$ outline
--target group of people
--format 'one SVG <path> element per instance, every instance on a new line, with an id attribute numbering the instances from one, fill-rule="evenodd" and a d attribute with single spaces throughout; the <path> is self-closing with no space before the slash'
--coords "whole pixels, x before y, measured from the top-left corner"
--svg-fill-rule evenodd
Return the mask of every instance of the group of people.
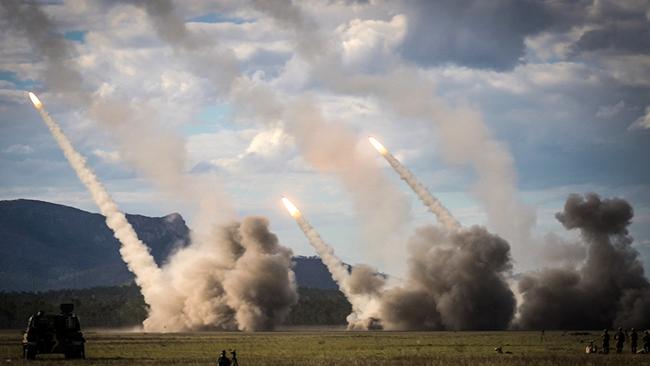
<path id="1" fill-rule="evenodd" d="M 217 365 L 220 366 L 238 366 L 238 362 L 236 352 L 235 350 L 230 351 L 231 356 L 230 360 L 227 356 L 225 350 L 222 350 L 220 355 L 218 359 L 217 360 Z"/>
<path id="2" fill-rule="evenodd" d="M 631 353 L 641 353 L 650 354 L 650 331 L 646 329 L 643 333 L 641 349 L 638 349 L 638 345 L 639 335 L 634 328 L 630 329 L 629 333 L 624 332 L 620 326 L 614 337 L 616 353 L 622 353 L 624 348 L 625 343 L 629 338 L 630 349 Z M 601 337 L 602 341 L 602 348 L 601 353 L 606 354 L 610 353 L 610 336 L 607 329 L 605 329 Z M 586 348 L 586 353 L 598 353 L 597 347 L 592 340 Z"/>

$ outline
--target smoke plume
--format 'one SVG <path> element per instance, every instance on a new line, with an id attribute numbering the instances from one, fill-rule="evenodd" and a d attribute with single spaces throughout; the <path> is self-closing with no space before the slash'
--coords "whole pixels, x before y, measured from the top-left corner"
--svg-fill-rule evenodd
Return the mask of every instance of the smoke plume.
<path id="1" fill-rule="evenodd" d="M 124 259 L 135 274 L 149 308 L 149 315 L 143 326 L 149 331 L 174 331 L 207 328 L 254 330 L 271 328 L 281 322 L 296 299 L 296 292 L 290 260 L 291 252 L 277 243 L 277 238 L 267 230 L 268 223 L 258 218 L 245 218 L 241 225 L 245 229 L 235 229 L 223 223 L 233 216 L 224 195 L 218 194 L 217 183 L 210 179 L 186 175 L 184 171 L 185 151 L 182 139 L 153 119 L 151 109 L 119 97 L 112 88 L 101 88 L 91 95 L 82 84 L 83 79 L 74 62 L 73 48 L 56 29 L 48 17 L 37 4 L 11 1 L 0 3 L 4 22 L 10 29 L 26 37 L 35 52 L 44 62 L 43 79 L 51 90 L 56 90 L 86 110 L 89 116 L 107 128 L 120 144 L 120 155 L 160 186 L 164 191 L 193 205 L 198 209 L 191 244 L 175 253 L 161 270 L 144 256 L 148 254 L 146 247 L 141 243 L 140 253 L 134 253 L 133 245 L 121 250 Z M 121 213 L 104 212 L 112 207 L 117 208 L 105 192 L 99 196 L 91 189 L 94 199 L 107 204 L 107 208 L 100 206 L 110 228 L 117 228 L 116 237 L 134 242 L 137 238 Z M 267 270 L 275 274 L 274 279 L 254 278 Z M 84 161 L 78 154 L 73 156 L 72 165 Z M 248 289 L 242 293 L 240 283 Z M 153 9 L 158 5 L 147 5 Z"/>
<path id="2" fill-rule="evenodd" d="M 148 248 L 138 237 L 133 228 L 127 221 L 125 216 L 119 209 L 97 177 L 87 165 L 84 157 L 77 152 L 56 121 L 49 115 L 40 101 L 34 94 L 29 93 L 30 98 L 59 146 L 76 174 L 91 194 L 93 200 L 105 217 L 107 225 L 112 231 L 121 244 L 120 253 L 129 270 L 135 275 L 135 281 L 141 289 L 146 303 L 151 306 L 161 300 L 161 272 L 150 253 Z"/>
<path id="3" fill-rule="evenodd" d="M 297 208 L 285 197 L 282 198 L 283 203 L 323 262 L 341 291 L 352 306 L 352 312 L 348 317 L 348 323 L 351 328 L 358 328 L 357 322 L 362 322 L 367 318 L 366 314 L 369 310 L 369 304 L 374 300 L 374 296 L 380 291 L 384 284 L 383 279 L 377 275 L 375 271 L 368 266 L 363 265 L 359 266 L 350 273 L 347 267 L 334 252 L 333 248 L 325 242 Z"/>
<path id="4" fill-rule="evenodd" d="M 384 328 L 391 330 L 476 330 L 507 329 L 515 311 L 515 298 L 504 277 L 512 268 L 508 243 L 503 239 L 478 226 L 453 232 L 430 226 L 419 229 L 409 243 L 410 256 L 408 277 L 403 285 L 388 290 L 383 293 L 378 315 Z"/>
<path id="5" fill-rule="evenodd" d="M 189 69 L 194 75 L 213 81 L 220 91 L 227 91 L 229 100 L 236 106 L 235 115 L 244 118 L 250 118 L 274 128 L 281 127 L 287 135 L 294 138 L 303 157 L 311 166 L 321 172 L 335 175 L 340 178 L 348 191 L 352 192 L 352 203 L 362 219 L 363 231 L 366 243 L 383 243 L 405 225 L 409 210 L 407 199 L 390 184 L 370 157 L 359 152 L 357 136 L 341 123 L 326 119 L 315 102 L 307 98 L 290 99 L 258 82 L 237 73 L 237 60 L 231 50 L 223 49 L 214 39 L 204 40 L 188 30 L 182 18 L 175 14 L 172 4 L 168 1 L 150 3 L 135 1 L 136 5 L 143 6 L 159 37 L 173 47 L 179 57 L 190 65 Z M 272 4 L 257 2 L 254 6 L 273 8 Z M 299 14 L 286 13 L 289 18 Z"/>
<path id="6" fill-rule="evenodd" d="M 246 217 L 239 223 L 216 227 L 212 237 L 214 241 L 196 243 L 170 258 L 170 262 L 164 269 L 166 275 L 170 275 L 170 285 L 167 301 L 164 307 L 152 308 L 144 324 L 146 330 L 168 330 L 177 331 L 203 329 L 242 330 L 246 331 L 271 330 L 285 319 L 291 308 L 298 300 L 294 274 L 291 268 L 292 252 L 279 244 L 277 236 L 269 231 L 267 218 L 258 217 Z"/>
<path id="7" fill-rule="evenodd" d="M 421 201 L 437 218 L 440 223 L 448 230 L 456 230 L 460 228 L 460 224 L 444 205 L 434 196 L 428 190 L 425 186 L 420 183 L 410 170 L 404 166 L 380 143 L 374 137 L 370 137 L 369 141 L 387 161 L 395 171 L 409 186 L 416 194 Z"/>
<path id="8" fill-rule="evenodd" d="M 268 231 L 268 220 L 264 218 L 247 218 L 242 223 L 239 229 L 241 236 L 241 244 L 245 251 L 237 261 L 224 282 L 224 290 L 230 295 L 228 304 L 235 309 L 235 318 L 241 330 L 250 330 L 271 329 L 282 322 L 288 314 L 291 306 L 298 300 L 294 275 L 290 269 L 292 253 L 289 249 L 279 246 L 277 237 Z"/>
<path id="9" fill-rule="evenodd" d="M 633 216 L 633 210 L 627 201 L 618 198 L 602 199 L 596 194 L 590 193 L 583 196 L 574 194 L 569 196 L 562 211 L 555 216 L 568 230 L 577 229 L 587 249 L 587 257 L 585 263 L 579 270 L 569 269 L 553 269 L 527 275 L 519 282 L 519 290 L 524 298 L 519 310 L 518 326 L 527 329 L 588 329 L 618 327 L 650 327 L 650 320 L 647 315 L 650 311 L 650 284 L 644 275 L 643 267 L 638 258 L 638 252 L 631 247 L 632 239 L 628 234 L 627 228 Z"/>
<path id="10" fill-rule="evenodd" d="M 478 176 L 473 191 L 485 209 L 488 217 L 488 226 L 514 244 L 515 258 L 522 262 L 526 257 L 526 244 L 530 237 L 530 230 L 535 221 L 535 213 L 517 198 L 516 177 L 513 158 L 506 147 L 495 139 L 488 130 L 479 112 L 467 106 L 451 104 L 437 95 L 434 85 L 417 68 L 403 67 L 390 69 L 383 73 L 360 73 L 355 70 L 351 71 L 343 65 L 339 46 L 326 42 L 326 38 L 318 28 L 317 23 L 308 17 L 297 3 L 286 1 L 254 3 L 257 10 L 272 17 L 281 28 L 289 30 L 299 54 L 308 64 L 316 83 L 339 93 L 374 98 L 389 110 L 405 118 L 426 123 L 438 134 L 437 145 L 441 147 L 442 157 L 449 163 L 472 167 Z"/>

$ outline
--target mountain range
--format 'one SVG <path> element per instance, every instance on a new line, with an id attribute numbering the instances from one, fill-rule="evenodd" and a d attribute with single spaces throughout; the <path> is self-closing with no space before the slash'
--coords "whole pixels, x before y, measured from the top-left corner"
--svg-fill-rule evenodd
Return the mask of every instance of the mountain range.
<path id="1" fill-rule="evenodd" d="M 120 285 L 132 283 L 133 277 L 118 253 L 119 244 L 106 224 L 102 215 L 62 205 L 35 200 L 19 199 L 0 201 L 0 291 L 38 291 Z M 190 243 L 190 231 L 181 215 L 176 212 L 162 217 L 151 217 L 127 214 L 127 218 L 141 239 L 150 247 L 151 253 L 158 264 L 163 264 L 171 252 Z M 338 289 L 320 258 L 296 256 L 293 261 L 298 287 L 326 289 Z"/>

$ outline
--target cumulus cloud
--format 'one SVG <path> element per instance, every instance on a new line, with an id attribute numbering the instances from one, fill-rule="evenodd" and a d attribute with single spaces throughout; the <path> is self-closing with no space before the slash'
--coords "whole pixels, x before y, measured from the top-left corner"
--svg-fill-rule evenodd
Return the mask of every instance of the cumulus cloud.
<path id="1" fill-rule="evenodd" d="M 540 1 L 485 1 L 465 0 L 423 1 L 407 2 L 406 14 L 408 18 L 407 32 L 403 43 L 400 48 L 401 54 L 407 59 L 424 66 L 442 65 L 450 63 L 476 68 L 484 68 L 500 70 L 512 69 L 524 54 L 525 48 L 524 40 L 526 36 L 534 34 L 542 30 L 552 22 L 551 14 Z"/>
<path id="2" fill-rule="evenodd" d="M 393 49 L 402 42 L 406 31 L 407 19 L 403 14 L 393 16 L 389 21 L 355 19 L 348 23 L 337 28 L 341 38 L 342 54 L 344 64 L 348 66 L 361 67 L 365 70 L 369 70 L 380 69 L 390 64 L 386 59 L 392 59 Z"/>
<path id="3" fill-rule="evenodd" d="M 576 52 L 614 51 L 637 54 L 641 53 L 646 54 L 650 53 L 650 22 L 645 15 L 650 6 L 646 1 L 637 1 L 633 0 L 621 1 L 603 0 L 605 1 L 595 1 L 585 13 L 584 23 L 591 25 L 590 29 L 586 31 L 574 45 Z"/>

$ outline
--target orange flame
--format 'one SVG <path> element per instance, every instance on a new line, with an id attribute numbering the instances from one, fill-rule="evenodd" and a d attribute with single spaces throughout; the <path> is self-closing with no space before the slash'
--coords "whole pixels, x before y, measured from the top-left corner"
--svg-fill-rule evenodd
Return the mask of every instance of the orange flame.
<path id="1" fill-rule="evenodd" d="M 28 92 L 29 97 L 31 101 L 36 109 L 41 109 L 43 105 L 39 98 L 33 93 L 32 92 Z"/>
<path id="2" fill-rule="evenodd" d="M 301 216 L 301 213 L 297 207 L 287 198 L 283 196 L 282 201 L 284 205 L 292 217 L 297 218 Z"/>
<path id="3" fill-rule="evenodd" d="M 388 151 L 378 140 L 371 136 L 368 137 L 368 138 L 371 145 L 382 155 L 387 155 L 388 153 Z"/>

